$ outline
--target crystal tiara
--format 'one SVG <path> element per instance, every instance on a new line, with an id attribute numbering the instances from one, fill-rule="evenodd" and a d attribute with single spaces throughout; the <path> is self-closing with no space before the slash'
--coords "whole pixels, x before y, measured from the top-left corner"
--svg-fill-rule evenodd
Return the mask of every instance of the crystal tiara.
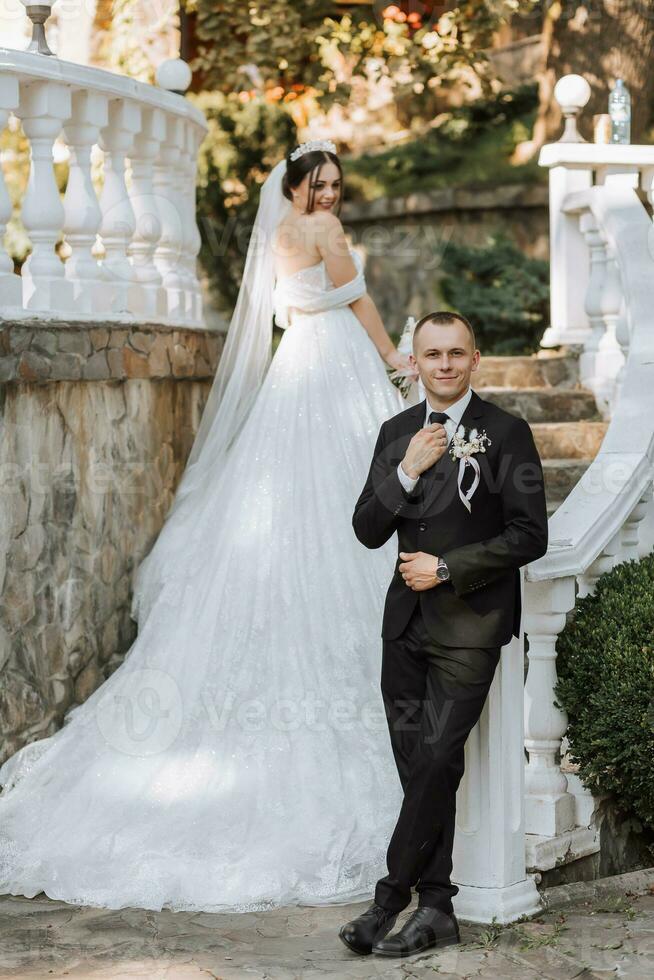
<path id="1" fill-rule="evenodd" d="M 301 144 L 290 154 L 290 160 L 294 161 L 306 153 L 323 150 L 336 154 L 336 146 L 332 140 L 314 139 Z"/>

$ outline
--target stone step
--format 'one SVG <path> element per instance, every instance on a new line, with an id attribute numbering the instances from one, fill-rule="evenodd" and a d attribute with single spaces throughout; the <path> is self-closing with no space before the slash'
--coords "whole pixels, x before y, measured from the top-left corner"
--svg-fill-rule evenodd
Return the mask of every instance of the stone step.
<path id="1" fill-rule="evenodd" d="M 545 489 L 547 500 L 560 502 L 565 499 L 574 486 L 579 482 L 592 461 L 590 458 L 567 459 L 563 458 L 543 459 L 543 470 L 545 481 Z"/>
<path id="2" fill-rule="evenodd" d="M 531 387 L 557 387 L 574 388 L 578 383 L 578 357 L 570 354 L 557 354 L 545 356 L 526 355 L 522 356 L 482 356 L 478 370 L 472 377 L 472 385 L 475 390 L 480 386 L 516 388 Z"/>
<path id="3" fill-rule="evenodd" d="M 474 388 L 481 397 L 516 415 L 523 417 L 530 423 L 561 422 L 574 422 L 582 420 L 597 421 L 601 420 L 593 394 L 585 389 L 564 388 L 528 387 L 516 389 L 491 386 L 492 387 Z"/>
<path id="4" fill-rule="evenodd" d="M 532 423 L 531 427 L 535 442 L 542 460 L 557 458 L 577 459 L 582 458 L 594 458 L 598 452 L 609 424 L 608 421 L 579 421 L 577 422 L 556 422 Z"/>

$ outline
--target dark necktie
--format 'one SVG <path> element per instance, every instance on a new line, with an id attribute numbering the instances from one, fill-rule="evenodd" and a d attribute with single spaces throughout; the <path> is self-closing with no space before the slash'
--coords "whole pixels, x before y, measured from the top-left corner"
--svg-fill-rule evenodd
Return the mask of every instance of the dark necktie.
<path id="1" fill-rule="evenodd" d="M 436 471 L 439 463 L 445 458 L 446 454 L 444 454 L 443 457 L 424 472 L 424 479 L 427 485 L 431 486 L 436 477 Z M 433 411 L 429 414 L 429 424 L 436 422 L 445 425 L 445 422 L 450 418 L 446 413 Z"/>

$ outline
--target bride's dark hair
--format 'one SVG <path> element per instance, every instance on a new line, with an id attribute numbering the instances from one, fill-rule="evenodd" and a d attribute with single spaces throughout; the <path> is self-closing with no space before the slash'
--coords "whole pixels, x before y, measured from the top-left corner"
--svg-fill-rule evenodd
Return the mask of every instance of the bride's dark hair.
<path id="1" fill-rule="evenodd" d="M 285 197 L 292 201 L 292 189 L 297 188 L 307 174 L 310 174 L 309 182 L 308 213 L 314 212 L 315 202 L 315 186 L 320 176 L 321 169 L 324 164 L 330 162 L 336 166 L 339 172 L 341 182 L 339 198 L 335 212 L 340 213 L 343 197 L 344 186 L 342 169 L 340 161 L 337 155 L 331 151 L 315 150 L 306 153 L 294 160 L 290 160 L 290 151 L 286 158 L 286 171 L 282 183 L 282 190 Z"/>

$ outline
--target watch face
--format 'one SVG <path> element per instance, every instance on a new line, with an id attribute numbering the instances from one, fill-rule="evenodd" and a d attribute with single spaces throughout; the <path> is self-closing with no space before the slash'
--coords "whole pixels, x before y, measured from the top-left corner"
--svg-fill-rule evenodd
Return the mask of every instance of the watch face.
<path id="1" fill-rule="evenodd" d="M 449 578 L 449 570 L 445 567 L 439 565 L 437 568 L 437 572 L 436 574 L 438 579 L 442 581 L 447 581 Z"/>

